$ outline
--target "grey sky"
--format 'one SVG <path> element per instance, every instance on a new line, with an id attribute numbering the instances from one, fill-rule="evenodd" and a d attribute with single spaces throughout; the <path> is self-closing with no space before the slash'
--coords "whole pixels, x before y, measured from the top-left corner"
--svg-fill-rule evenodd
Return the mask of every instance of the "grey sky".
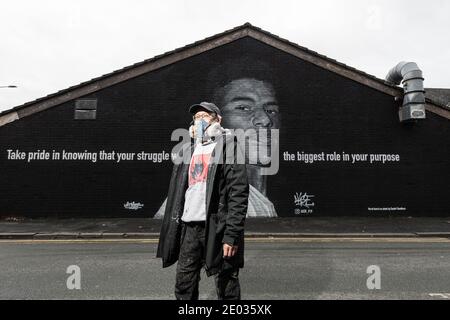
<path id="1" fill-rule="evenodd" d="M 221 32 L 247 22 L 301 45 L 383 79 L 389 69 L 402 60 L 416 61 L 424 73 L 426 87 L 450 87 L 450 43 L 447 39 L 450 31 L 450 1 L 444 0 L 421 1 L 417 0 L 343 0 L 339 1 L 325 0 L 304 1 L 282 0 L 275 1 L 243 0 L 212 1 L 208 0 L 171 0 L 87 1 L 83 0 L 69 1 L 45 0 L 35 1 L 16 0 L 3 2 L 0 11 L 0 85 L 18 85 L 17 89 L 0 89 L 0 111 L 13 107 L 101 75 Z"/>

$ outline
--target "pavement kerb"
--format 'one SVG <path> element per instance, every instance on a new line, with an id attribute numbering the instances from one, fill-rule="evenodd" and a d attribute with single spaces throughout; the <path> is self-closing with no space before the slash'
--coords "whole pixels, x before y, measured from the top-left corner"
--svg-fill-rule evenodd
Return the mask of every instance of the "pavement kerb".
<path id="1" fill-rule="evenodd" d="M 0 240 L 3 239 L 33 239 L 36 234 L 37 233 L 29 233 L 23 232 L 25 233 L 0 233 Z"/>
<path id="2" fill-rule="evenodd" d="M 419 232 L 397 233 L 319 233 L 315 232 L 305 233 L 292 233 L 284 232 L 280 233 L 272 232 L 248 232 L 244 234 L 246 238 L 417 238 L 421 237 L 436 238 L 441 237 L 450 238 L 450 232 Z M 159 233 L 131 232 L 94 232 L 90 233 L 70 232 L 38 233 L 28 232 L 18 233 L 13 233 L 0 233 L 0 239 L 34 239 L 38 240 L 45 239 L 126 239 L 159 239 Z"/>
<path id="3" fill-rule="evenodd" d="M 44 233 L 37 233 L 31 238 L 34 239 L 38 240 L 57 239 L 76 239 L 78 238 L 80 233 L 68 232 L 60 232 L 48 233 L 42 232 Z M 1 234 L 0 233 L 0 238 L 2 238 Z"/>
<path id="4" fill-rule="evenodd" d="M 415 233 L 418 237 L 441 237 L 450 238 L 450 232 L 419 232 Z"/>

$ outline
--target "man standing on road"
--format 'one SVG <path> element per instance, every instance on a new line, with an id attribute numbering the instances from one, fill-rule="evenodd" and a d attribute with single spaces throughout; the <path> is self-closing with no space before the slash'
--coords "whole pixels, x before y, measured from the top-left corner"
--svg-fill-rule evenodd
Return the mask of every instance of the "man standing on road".
<path id="1" fill-rule="evenodd" d="M 175 295 L 178 300 L 195 300 L 199 298 L 200 269 L 204 266 L 207 276 L 214 275 L 217 295 L 218 299 L 240 299 L 239 270 L 244 264 L 244 223 L 248 208 L 249 186 L 244 157 L 240 152 L 235 135 L 228 129 L 221 127 L 221 111 L 214 103 L 203 102 L 190 106 L 189 111 L 193 116 L 194 122 L 189 129 L 194 142 L 183 147 L 183 162 L 174 166 L 170 183 L 158 247 L 157 257 L 162 257 L 163 267 L 167 267 L 178 261 L 176 273 Z"/>

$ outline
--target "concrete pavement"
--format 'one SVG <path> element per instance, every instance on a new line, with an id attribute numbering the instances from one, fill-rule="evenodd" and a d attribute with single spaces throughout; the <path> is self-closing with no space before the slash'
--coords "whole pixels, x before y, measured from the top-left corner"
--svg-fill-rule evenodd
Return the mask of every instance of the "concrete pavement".
<path id="1" fill-rule="evenodd" d="M 427 218 L 419 217 L 299 217 L 297 218 L 250 218 L 246 220 L 245 232 L 247 238 L 260 237 L 355 237 L 450 237 L 450 217 L 431 217 Z M 27 219 L 8 218 L 2 217 L 0 221 L 0 239 L 135 239 L 153 239 L 158 238 L 161 225 L 161 220 L 149 218 L 108 218 L 100 219 L 96 218 L 88 219 L 65 218 Z"/>

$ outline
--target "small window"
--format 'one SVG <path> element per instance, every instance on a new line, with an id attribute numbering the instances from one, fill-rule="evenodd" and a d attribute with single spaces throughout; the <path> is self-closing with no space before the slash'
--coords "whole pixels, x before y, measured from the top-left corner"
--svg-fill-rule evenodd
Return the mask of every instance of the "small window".
<path id="1" fill-rule="evenodd" d="M 97 99 L 80 99 L 75 101 L 75 112 L 74 119 L 77 120 L 94 120 L 96 119 Z"/>

